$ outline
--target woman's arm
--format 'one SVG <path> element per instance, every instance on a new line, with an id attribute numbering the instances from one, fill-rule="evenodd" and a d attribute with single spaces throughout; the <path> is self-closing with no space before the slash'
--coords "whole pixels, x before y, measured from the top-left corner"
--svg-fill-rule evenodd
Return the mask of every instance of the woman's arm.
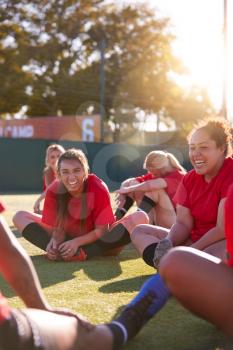
<path id="1" fill-rule="evenodd" d="M 36 308 L 47 310 L 52 310 L 43 295 L 39 280 L 35 270 L 31 261 L 29 257 L 24 250 L 20 245 L 3 218 L 4 217 L 0 217 L 0 270 L 3 275 L 5 279 L 9 284 L 16 292 L 19 297 L 23 300 L 27 307 L 31 307 Z"/>
<path id="2" fill-rule="evenodd" d="M 174 247 L 175 246 L 182 245 L 189 237 L 191 231 L 193 226 L 193 218 L 191 214 L 189 209 L 183 206 L 179 205 L 177 205 L 177 215 L 176 222 L 171 228 L 168 234 L 167 238 L 170 239 Z"/>
<path id="3" fill-rule="evenodd" d="M 122 194 L 126 194 L 132 192 L 136 192 L 140 191 L 144 192 L 155 191 L 153 190 L 163 189 L 167 187 L 167 184 L 165 180 L 161 178 L 156 178 L 158 179 L 148 180 L 139 184 L 126 187 L 123 187 L 115 191 L 117 193 Z"/>
<path id="4" fill-rule="evenodd" d="M 204 250 L 204 249 L 212 244 L 224 239 L 225 238 L 224 225 L 224 205 L 226 198 L 223 198 L 220 202 L 218 207 L 218 211 L 217 218 L 216 226 L 211 229 L 204 234 L 198 241 L 192 244 L 192 247 L 200 250 Z"/>
<path id="5" fill-rule="evenodd" d="M 33 209 L 35 213 L 41 214 L 40 204 L 45 197 L 46 193 L 46 189 L 45 191 L 41 193 L 41 194 L 37 199 L 34 204 Z"/>

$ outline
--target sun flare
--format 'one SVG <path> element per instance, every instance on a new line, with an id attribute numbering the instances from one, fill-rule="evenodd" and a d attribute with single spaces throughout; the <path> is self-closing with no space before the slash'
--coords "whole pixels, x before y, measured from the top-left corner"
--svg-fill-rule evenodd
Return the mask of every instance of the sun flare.
<path id="1" fill-rule="evenodd" d="M 223 24 L 224 17 L 223 14 L 223 0 L 214 1 L 210 0 L 197 0 L 193 1 L 179 0 L 172 2 L 168 0 L 156 0 L 157 7 L 165 10 L 165 14 L 171 18 L 177 38 L 174 44 L 174 51 L 181 59 L 189 70 L 189 74 L 182 82 L 187 85 L 196 84 L 206 88 L 213 103 L 217 110 L 221 110 L 222 102 L 224 75 L 224 47 Z M 228 41 L 227 46 L 226 74 L 227 90 L 228 118 L 233 121 L 233 2 L 228 1 L 227 32 Z"/>

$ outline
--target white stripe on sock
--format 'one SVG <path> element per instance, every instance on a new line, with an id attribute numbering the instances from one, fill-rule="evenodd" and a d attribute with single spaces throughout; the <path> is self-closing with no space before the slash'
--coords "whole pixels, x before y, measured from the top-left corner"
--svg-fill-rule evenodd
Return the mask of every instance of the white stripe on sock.
<path id="1" fill-rule="evenodd" d="M 126 329 L 124 325 L 119 322 L 115 321 L 112 321 L 111 323 L 116 325 L 122 330 L 124 338 L 124 344 L 127 342 L 128 338 L 128 334 Z"/>

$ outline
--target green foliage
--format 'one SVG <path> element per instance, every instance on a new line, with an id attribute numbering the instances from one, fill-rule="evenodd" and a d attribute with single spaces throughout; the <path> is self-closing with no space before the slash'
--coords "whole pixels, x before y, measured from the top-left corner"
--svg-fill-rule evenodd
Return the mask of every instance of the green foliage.
<path id="1" fill-rule="evenodd" d="M 174 39 L 168 18 L 161 18 L 147 4 L 118 7 L 114 2 L 106 5 L 104 0 L 87 0 L 83 1 L 65 0 L 53 1 L 49 0 L 33 1 L 0 0 L 0 76 L 1 80 L 0 93 L 0 114 L 14 113 L 20 110 L 24 105 L 28 106 L 27 116 L 72 115 L 84 112 L 93 105 L 93 112 L 100 113 L 99 97 L 100 81 L 100 57 L 101 43 L 105 42 L 105 63 L 104 68 L 106 81 L 104 106 L 106 119 L 111 121 L 116 131 L 120 128 L 125 130 L 125 136 L 137 128 L 137 111 L 143 110 L 147 113 L 158 113 L 166 120 L 167 116 L 176 119 L 178 126 L 197 118 L 208 110 L 210 105 L 206 92 L 198 91 L 201 100 L 197 101 L 197 93 L 191 92 L 188 96 L 170 77 L 171 73 L 182 74 L 185 70 L 181 62 L 174 56 L 171 45 Z"/>

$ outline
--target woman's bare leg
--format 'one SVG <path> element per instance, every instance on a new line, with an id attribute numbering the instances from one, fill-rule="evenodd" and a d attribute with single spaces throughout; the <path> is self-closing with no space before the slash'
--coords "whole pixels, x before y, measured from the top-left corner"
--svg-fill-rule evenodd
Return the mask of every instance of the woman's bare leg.
<path id="1" fill-rule="evenodd" d="M 160 240 L 166 237 L 169 231 L 168 229 L 157 226 L 144 224 L 136 227 L 133 231 L 131 235 L 131 239 L 134 246 L 141 256 L 143 255 L 143 251 L 144 251 L 146 247 L 154 243 L 158 243 Z"/>
<path id="2" fill-rule="evenodd" d="M 112 334 L 108 327 L 103 325 L 99 326 L 93 326 L 75 318 L 35 309 L 26 309 L 24 312 L 28 317 L 31 320 L 36 324 L 46 343 L 46 349 L 51 350 L 84 350 L 88 349 L 105 350 L 112 350 Z"/>
<path id="3" fill-rule="evenodd" d="M 226 262 L 226 240 L 222 240 L 220 241 L 215 243 L 211 245 L 204 250 L 205 252 L 219 258 L 224 262 Z"/>
<path id="4" fill-rule="evenodd" d="M 219 259 L 210 255 L 192 248 L 185 247 L 173 248 L 161 261 L 160 272 L 162 277 L 165 281 L 172 294 L 188 309 L 197 315 L 209 321 L 219 327 L 228 335 L 233 336 L 233 313 L 230 311 L 233 310 L 233 269 L 230 268 Z"/>
<path id="5" fill-rule="evenodd" d="M 139 225 L 146 224 L 144 225 L 148 224 L 149 220 L 148 216 L 145 212 L 141 211 L 137 211 L 133 213 L 126 216 L 122 219 L 120 221 L 125 227 L 130 234 L 132 233 L 136 226 L 137 227 Z"/>
<path id="6" fill-rule="evenodd" d="M 25 211 L 18 211 L 14 216 L 12 220 L 15 226 L 19 231 L 21 234 L 22 232 L 26 226 L 33 222 L 36 223 L 40 224 L 42 226 L 47 230 L 49 230 L 49 227 L 42 223 L 42 215 Z"/>
<path id="7" fill-rule="evenodd" d="M 145 193 L 145 196 L 148 197 L 153 200 L 156 204 L 155 208 L 151 210 L 154 214 L 154 224 L 155 224 L 162 227 L 169 228 L 175 223 L 176 219 L 176 213 L 173 205 L 170 199 L 165 190 L 161 189 L 162 190 L 157 190 Z"/>

